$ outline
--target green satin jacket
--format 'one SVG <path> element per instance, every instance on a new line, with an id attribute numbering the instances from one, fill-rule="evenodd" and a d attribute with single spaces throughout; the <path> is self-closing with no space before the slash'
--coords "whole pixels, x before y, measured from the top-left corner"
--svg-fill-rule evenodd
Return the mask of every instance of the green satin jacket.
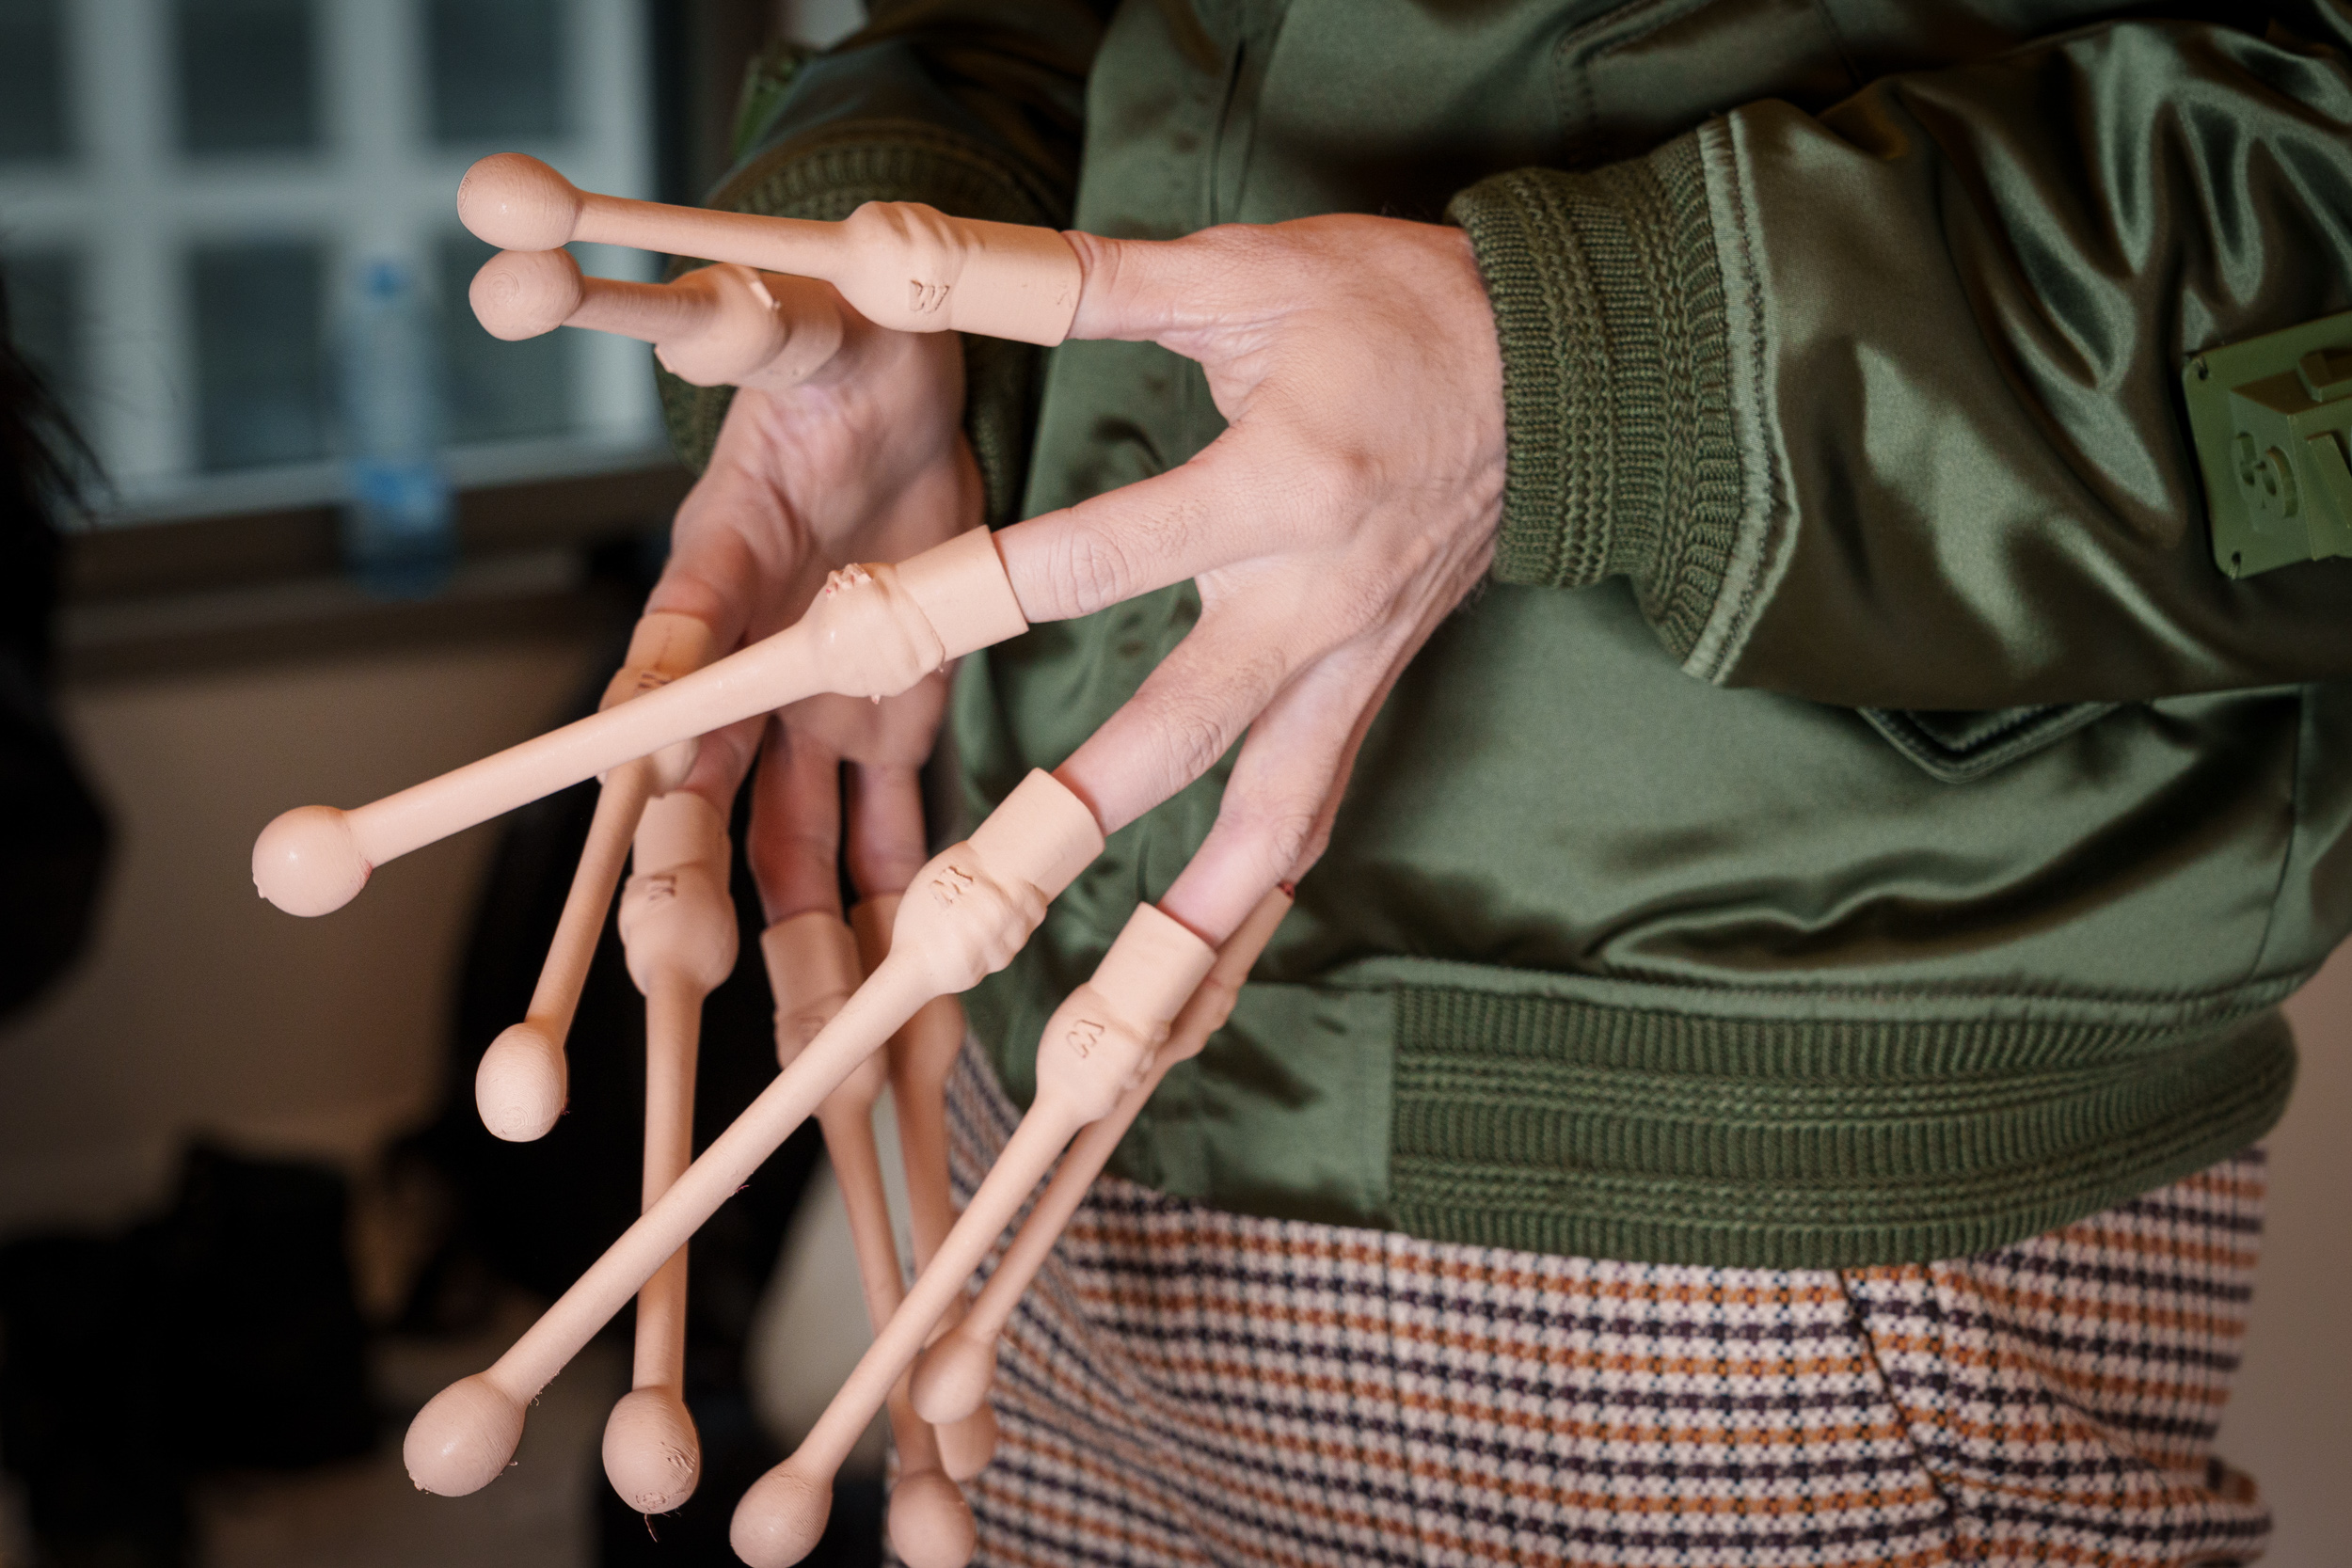
<path id="1" fill-rule="evenodd" d="M 2276 1006 L 2352 927 L 2352 562 L 2309 562 L 2234 582 L 2215 571 L 2178 381 L 2186 356 L 2352 308 L 2352 5 L 1994 0 L 1134 0 L 1120 6 L 938 0 L 874 6 L 874 24 L 832 54 L 770 72 L 747 100 L 743 159 L 713 201 L 744 210 L 834 217 L 874 197 L 1143 238 L 1343 210 L 1461 223 L 1474 241 L 1503 342 L 1510 470 L 1495 579 L 1443 626 L 1392 695 L 1364 750 L 1332 842 L 1225 1031 L 1168 1080 L 1120 1151 L 1126 1175 L 1218 1206 L 1544 1251 L 1713 1265 L 1811 1267 L 1950 1257 L 2051 1227 L 2190 1171 L 2258 1137 L 2284 1104 L 2295 1059 Z M 1185 461 L 1222 428 L 1197 367 L 1149 344 L 1074 342 L 1047 353 L 975 342 L 970 422 L 998 521 L 1059 506 Z M 1197 601 L 1179 588 L 1030 634 L 966 663 L 952 728 L 976 813 L 1076 746 L 1188 629 Z M 1224 768 L 1114 837 L 1014 965 L 968 999 L 974 1026 L 1019 1099 L 1046 1013 L 1089 973 L 1134 904 L 1165 891 L 1214 818 Z M 683 446 L 706 451 L 724 397 L 664 389 Z"/>

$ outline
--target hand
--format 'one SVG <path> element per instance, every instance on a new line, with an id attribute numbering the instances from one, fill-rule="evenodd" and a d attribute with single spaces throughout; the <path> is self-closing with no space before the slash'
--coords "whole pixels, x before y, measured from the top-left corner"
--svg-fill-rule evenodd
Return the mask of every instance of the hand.
<path id="1" fill-rule="evenodd" d="M 782 391 L 739 388 L 706 471 L 677 513 L 671 558 L 646 609 L 693 613 L 712 627 L 714 658 L 791 624 L 804 612 L 830 570 L 857 561 L 901 561 L 979 523 L 982 496 L 978 469 L 961 430 L 963 386 L 960 341 L 954 334 L 906 334 L 876 327 L 843 303 L 843 347 L 810 379 Z M 838 909 L 842 763 L 850 764 L 850 844 L 852 879 L 866 895 L 898 890 L 928 856 L 917 778 L 946 707 L 946 678 L 938 675 L 882 704 L 820 697 L 706 737 L 687 784 L 725 811 L 757 752 L 766 752 L 755 784 L 747 852 L 771 924 L 813 909 Z"/>
<path id="2" fill-rule="evenodd" d="M 1348 214 L 1209 230 L 1174 242 L 1116 241 L 1072 233 L 1086 277 L 1073 337 L 1152 341 L 1200 362 L 1229 430 L 1182 467 L 998 532 L 995 539 L 1025 613 L 1033 621 L 1071 618 L 1190 577 L 1200 587 L 1199 623 L 1121 708 L 1056 772 L 1115 832 L 1201 775 L 1247 731 L 1212 833 L 1160 905 L 1210 942 L 1223 942 L 1276 882 L 1294 879 L 1321 853 L 1358 747 L 1389 688 L 1442 619 L 1480 582 L 1491 560 L 1503 495 L 1504 435 L 1500 353 L 1491 310 L 1466 235 L 1450 228 Z"/>

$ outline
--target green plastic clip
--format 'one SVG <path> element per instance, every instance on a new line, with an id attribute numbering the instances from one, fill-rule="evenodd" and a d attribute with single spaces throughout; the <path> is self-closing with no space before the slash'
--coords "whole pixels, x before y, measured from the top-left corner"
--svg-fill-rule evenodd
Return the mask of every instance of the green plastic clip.
<path id="1" fill-rule="evenodd" d="M 2183 370 L 2184 388 L 2207 498 L 2215 564 L 2233 579 L 2297 562 L 2352 555 L 2352 464 L 2347 463 L 2347 443 L 2352 443 L 2352 312 L 2345 312 L 2198 355 Z"/>

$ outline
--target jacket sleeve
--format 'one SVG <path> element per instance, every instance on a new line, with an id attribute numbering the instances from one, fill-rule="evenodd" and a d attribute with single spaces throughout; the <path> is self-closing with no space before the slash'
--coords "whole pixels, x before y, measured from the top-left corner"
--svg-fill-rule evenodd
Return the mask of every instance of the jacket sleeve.
<path id="1" fill-rule="evenodd" d="M 867 25 L 822 55 L 776 55 L 756 64 L 739 112 L 736 164 L 706 202 L 715 208 L 771 215 L 837 221 L 869 199 L 921 201 L 956 215 L 1059 228 L 1067 224 L 1077 170 L 1086 82 L 1110 0 L 873 0 Z M 966 351 L 967 428 L 981 466 L 991 523 L 1007 522 L 1018 493 L 1039 355 L 1026 346 L 970 338 Z M 700 388 L 658 372 L 669 430 L 681 456 L 698 471 L 706 463 L 733 388 Z"/>
<path id="2" fill-rule="evenodd" d="M 2305 34 L 2123 22 L 2054 38 L 1979 64 L 1886 77 L 1818 118 L 1773 101 L 1744 106 L 1641 158 L 1582 173 L 1518 169 L 1470 186 L 1452 208 L 1476 246 L 1502 341 L 1510 466 L 1497 577 L 1566 588 L 1624 576 L 1662 640 L 1694 676 L 1851 706 L 1977 710 L 2261 686 L 2352 674 L 2352 560 L 2299 563 L 2233 582 L 2212 564 L 2201 480 L 2181 406 L 2179 376 L 2188 356 L 2346 309 L 2352 291 L 2352 4 L 2303 7 Z"/>

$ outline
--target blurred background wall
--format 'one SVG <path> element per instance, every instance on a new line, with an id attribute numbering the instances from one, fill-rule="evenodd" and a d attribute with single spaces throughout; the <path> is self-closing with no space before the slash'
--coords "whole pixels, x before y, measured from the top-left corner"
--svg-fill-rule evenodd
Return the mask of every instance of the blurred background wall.
<path id="1" fill-rule="evenodd" d="M 240 1147 L 323 1156 L 358 1169 L 394 1133 L 422 1118 L 438 1088 L 458 960 L 493 828 L 474 829 L 389 869 L 340 918 L 294 922 L 257 899 L 243 870 L 256 826 L 289 802 L 370 800 L 547 728 L 588 678 L 593 629 L 550 624 L 510 636 L 490 630 L 299 660 L 239 662 L 73 680 L 65 689 L 66 721 L 115 819 L 115 856 L 95 942 L 67 984 L 0 1037 L 0 1231 L 54 1222 L 119 1223 L 161 1199 L 190 1130 L 216 1132 Z"/>
<path id="2" fill-rule="evenodd" d="M 254 897 L 245 867 L 258 825 L 295 800 L 362 801 L 549 727 L 601 689 L 687 481 L 660 435 L 644 346 L 583 333 L 500 344 L 472 322 L 463 293 L 488 249 L 457 227 L 453 198 L 465 166 L 493 150 L 533 152 L 590 189 L 691 203 L 728 165 L 736 94 L 754 57 L 781 41 L 823 45 L 863 18 L 857 0 L 0 0 L 0 262 L 15 341 L 55 389 L 93 450 L 93 482 L 67 539 L 56 706 L 112 820 L 112 859 L 93 940 L 62 984 L 0 1026 L 0 1243 L 40 1231 L 133 1241 L 187 1204 L 185 1152 L 199 1139 L 247 1160 L 311 1162 L 347 1181 L 354 1284 L 371 1322 L 396 1311 L 430 1225 L 384 1191 L 385 1148 L 430 1115 L 444 1088 L 457 977 L 497 829 L 464 834 L 387 870 L 345 919 L 289 922 Z M 511 1495 L 423 1508 L 399 1472 L 396 1429 L 376 1457 L 301 1478 L 233 1477 L 203 1486 L 177 1552 L 208 1563 L 587 1562 L 602 1557 L 591 1490 L 596 1436 L 627 1363 L 600 1346 L 549 1393 Z M 429 596 L 390 597 L 350 574 L 342 507 L 357 450 L 347 390 L 360 279 L 397 266 L 421 300 L 452 500 L 442 575 Z M 485 1354 L 427 1336 L 370 1352 L 377 1406 L 397 1417 Z M 0 1566 L 68 1560 L 27 1531 L 24 1489 L 0 1475 Z M 591 272 L 652 277 L 658 258 L 577 246 Z"/>
<path id="3" fill-rule="evenodd" d="M 2346 1486 L 2347 1456 L 2352 1453 L 2352 945 L 2346 945 L 2289 1006 L 2302 1053 L 2296 1095 L 2269 1146 L 2271 1181 L 2269 1221 L 2255 1293 L 2249 1353 L 2220 1434 L 2220 1451 L 2258 1479 L 2276 1508 L 2279 1528 L 2268 1561 L 2281 1568 L 2321 1568 L 2352 1560 L 2352 1486 Z"/>

